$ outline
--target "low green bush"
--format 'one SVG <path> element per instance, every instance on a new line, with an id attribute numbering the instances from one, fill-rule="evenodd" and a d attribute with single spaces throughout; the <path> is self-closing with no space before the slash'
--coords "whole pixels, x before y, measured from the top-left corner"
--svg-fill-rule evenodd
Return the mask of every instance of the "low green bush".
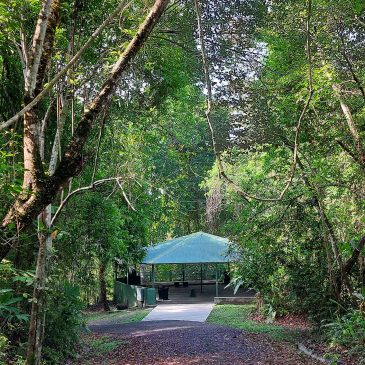
<path id="1" fill-rule="evenodd" d="M 0 266 L 0 332 L 0 365 L 10 363 L 14 365 L 24 363 L 25 352 L 27 336 L 27 332 L 29 325 L 29 300 L 33 286 L 33 272 L 16 269 L 10 261 L 4 260 Z"/>
<path id="2" fill-rule="evenodd" d="M 330 323 L 325 325 L 324 328 L 326 331 L 329 341 L 332 346 L 341 346 L 347 348 L 351 354 L 360 355 L 363 359 L 363 363 L 365 363 L 365 314 L 359 310 L 349 310 L 343 315 L 338 317 Z"/>
<path id="3" fill-rule="evenodd" d="M 81 311 L 85 307 L 80 300 L 78 288 L 69 284 L 64 284 L 52 290 L 48 297 L 49 297 L 47 308 L 44 344 L 44 358 L 47 364 L 58 364 L 62 362 L 64 358 L 70 357 L 74 356 L 76 347 L 79 341 L 79 333 L 84 323 Z"/>

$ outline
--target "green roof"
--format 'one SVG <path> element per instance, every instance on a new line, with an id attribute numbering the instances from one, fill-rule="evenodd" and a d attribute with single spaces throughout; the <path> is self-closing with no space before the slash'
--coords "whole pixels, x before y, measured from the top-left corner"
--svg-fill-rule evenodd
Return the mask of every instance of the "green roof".
<path id="1" fill-rule="evenodd" d="M 192 234 L 172 239 L 155 245 L 148 248 L 146 256 L 141 262 L 145 264 L 179 264 L 202 263 L 223 263 L 233 261 L 227 256 L 229 243 L 228 239 L 209 234 L 202 232 L 197 232 Z"/>

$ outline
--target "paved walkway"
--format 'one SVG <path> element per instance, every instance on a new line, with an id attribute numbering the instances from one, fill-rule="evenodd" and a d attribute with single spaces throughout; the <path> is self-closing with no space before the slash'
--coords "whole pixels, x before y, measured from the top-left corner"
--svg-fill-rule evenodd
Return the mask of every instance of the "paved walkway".
<path id="1" fill-rule="evenodd" d="M 213 303 L 199 303 L 195 304 L 161 304 L 155 307 L 142 321 L 167 321 L 165 320 L 173 321 L 177 320 L 184 321 L 190 321 L 205 322 L 207 318 L 212 310 L 214 305 Z"/>

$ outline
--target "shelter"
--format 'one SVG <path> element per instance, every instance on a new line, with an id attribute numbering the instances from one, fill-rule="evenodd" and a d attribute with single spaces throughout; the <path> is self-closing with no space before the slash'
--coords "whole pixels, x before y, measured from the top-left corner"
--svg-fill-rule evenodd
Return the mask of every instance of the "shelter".
<path id="1" fill-rule="evenodd" d="M 168 264 L 216 264 L 227 263 L 234 261 L 232 256 L 228 254 L 229 239 L 220 237 L 202 232 L 197 232 L 192 234 L 172 239 L 155 245 L 148 248 L 145 258 L 142 260 L 142 264 L 152 265 L 153 274 L 155 265 Z M 218 282 L 217 265 L 216 268 L 216 296 L 218 296 Z M 202 273 L 201 275 L 201 291 L 202 289 Z"/>

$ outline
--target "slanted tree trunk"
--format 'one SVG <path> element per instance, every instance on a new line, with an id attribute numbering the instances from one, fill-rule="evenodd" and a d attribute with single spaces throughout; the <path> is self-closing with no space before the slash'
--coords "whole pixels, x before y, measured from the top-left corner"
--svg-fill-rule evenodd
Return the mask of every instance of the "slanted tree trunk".
<path id="1" fill-rule="evenodd" d="M 365 287 L 365 257 L 364 255 L 360 255 L 358 261 L 359 259 L 359 270 L 360 282 L 362 287 Z"/>

